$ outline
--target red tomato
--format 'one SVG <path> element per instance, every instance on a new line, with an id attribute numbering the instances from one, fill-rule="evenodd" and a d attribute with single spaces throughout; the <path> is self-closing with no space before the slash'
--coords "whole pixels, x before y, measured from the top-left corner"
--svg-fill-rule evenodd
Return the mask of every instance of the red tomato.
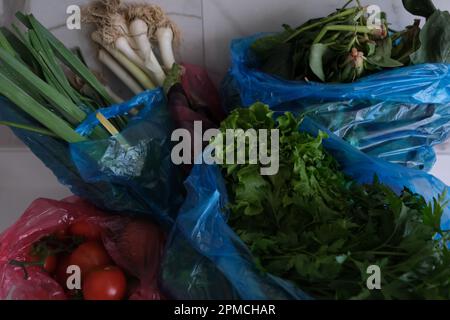
<path id="1" fill-rule="evenodd" d="M 57 260 L 56 256 L 52 255 L 49 255 L 44 261 L 44 263 L 43 267 L 49 274 L 53 274 L 56 271 L 57 267 Z"/>
<path id="2" fill-rule="evenodd" d="M 98 242 L 93 241 L 89 241 L 80 245 L 76 250 L 72 252 L 69 261 L 70 265 L 75 265 L 80 267 L 82 278 L 85 278 L 88 274 L 91 271 L 98 268 L 104 267 L 111 264 L 111 259 L 102 244 Z"/>
<path id="3" fill-rule="evenodd" d="M 71 235 L 76 236 L 82 237 L 87 240 L 92 241 L 102 240 L 101 239 L 101 228 L 97 225 L 90 222 L 86 220 L 82 220 L 77 222 L 76 222 L 69 227 L 69 231 Z"/>
<path id="4" fill-rule="evenodd" d="M 59 262 L 56 269 L 55 276 L 56 281 L 66 290 L 67 286 L 66 282 L 69 275 L 67 274 L 67 270 L 70 265 L 70 256 L 63 256 L 59 258 Z"/>
<path id="5" fill-rule="evenodd" d="M 94 270 L 86 277 L 83 288 L 83 293 L 85 300 L 121 300 L 125 298 L 127 284 L 125 275 L 120 268 L 114 266 L 111 266 L 100 269 Z"/>
<path id="6" fill-rule="evenodd" d="M 39 255 L 36 255 L 31 253 L 30 256 L 30 262 L 35 263 L 39 263 L 40 266 L 42 262 L 42 267 L 47 273 L 52 274 L 56 271 L 57 265 L 57 260 L 56 256 L 52 255 L 49 255 L 46 257 L 41 258 Z"/>

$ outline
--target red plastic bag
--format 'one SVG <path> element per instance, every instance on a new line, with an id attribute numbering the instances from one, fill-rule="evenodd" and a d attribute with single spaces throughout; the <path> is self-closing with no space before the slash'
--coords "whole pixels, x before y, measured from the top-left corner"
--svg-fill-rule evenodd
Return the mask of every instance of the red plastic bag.
<path id="1" fill-rule="evenodd" d="M 12 260 L 28 262 L 30 247 L 44 237 L 66 229 L 73 223 L 82 220 L 86 220 L 101 227 L 102 231 L 102 240 L 106 250 L 117 265 L 127 273 L 137 279 L 134 285 L 129 284 L 129 300 L 160 300 L 162 296 L 157 285 L 157 279 L 161 257 L 164 249 L 165 235 L 157 226 L 149 222 L 117 215 L 107 215 L 90 204 L 76 197 L 72 197 L 61 201 L 42 199 L 35 200 L 32 204 L 14 225 L 0 235 L 0 300 L 64 300 L 69 298 L 62 287 L 52 277 L 39 267 L 27 267 L 28 279 L 25 279 L 23 268 L 9 264 Z"/>

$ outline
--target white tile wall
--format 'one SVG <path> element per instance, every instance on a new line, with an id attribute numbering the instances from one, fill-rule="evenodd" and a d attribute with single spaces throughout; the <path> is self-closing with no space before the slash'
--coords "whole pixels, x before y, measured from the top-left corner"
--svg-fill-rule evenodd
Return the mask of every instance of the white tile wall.
<path id="1" fill-rule="evenodd" d="M 23 148 L 0 148 L 0 232 L 13 223 L 20 216 L 33 200 L 42 197 L 46 198 L 60 199 L 70 195 L 69 191 L 60 185 L 50 171 L 30 152 Z"/>
<path id="2" fill-rule="evenodd" d="M 231 39 L 263 31 L 275 31 L 280 29 L 282 23 L 288 23 L 294 26 L 303 22 L 312 17 L 322 16 L 343 5 L 347 0 L 196 0 L 152 0 L 151 2 L 161 5 L 171 16 L 183 31 L 183 40 L 180 50 L 180 58 L 184 61 L 206 66 L 217 83 L 221 80 L 229 65 L 229 43 Z M 101 71 L 108 77 L 109 73 L 95 62 L 95 53 L 88 39 L 89 29 L 84 27 L 82 31 L 69 31 L 64 27 L 67 6 L 73 4 L 84 5 L 89 0 L 0 0 L 0 24 L 9 24 L 13 19 L 13 13 L 18 10 L 32 12 L 48 27 L 69 46 L 80 46 L 91 66 Z M 25 193 L 23 200 L 17 200 L 17 205 L 6 204 L 7 214 L 17 214 L 22 210 L 23 204 L 31 200 L 30 196 L 47 195 L 55 197 L 65 192 L 63 188 L 59 188 L 47 170 L 35 159 L 30 155 L 26 156 L 26 161 L 22 163 L 24 169 L 17 171 L 16 153 L 9 154 L 2 152 L 0 156 L 0 201 L 11 198 L 5 187 L 10 181 L 4 178 L 3 173 L 13 171 L 18 175 L 9 177 L 20 182 L 20 186 L 11 197 L 19 197 L 21 192 Z M 400 0 L 363 0 L 363 2 L 378 4 L 386 11 L 394 27 L 402 27 L 412 22 L 413 17 L 404 11 Z M 450 162 L 450 147 L 439 147 L 439 154 L 449 153 L 449 157 L 441 156 L 434 173 L 450 184 L 447 167 Z M 0 128 L 0 146 L 20 146 L 17 140 L 5 129 Z M 28 176 L 29 172 L 40 174 L 39 178 L 43 183 L 30 189 L 27 184 L 33 183 Z M 450 10 L 450 3 L 446 0 L 434 0 L 435 4 L 440 8 Z M 3 223 L 0 219 L 0 231 Z M 118 88 L 117 84 L 112 85 Z"/>

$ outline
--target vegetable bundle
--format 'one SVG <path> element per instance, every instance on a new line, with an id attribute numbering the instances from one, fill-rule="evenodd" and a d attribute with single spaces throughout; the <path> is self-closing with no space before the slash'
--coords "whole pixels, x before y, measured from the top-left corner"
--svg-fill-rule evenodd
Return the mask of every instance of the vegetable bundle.
<path id="1" fill-rule="evenodd" d="M 146 89 L 152 89 L 156 86 L 163 86 L 167 76 L 175 63 L 175 57 L 173 46 L 180 42 L 180 33 L 178 28 L 167 16 L 159 6 L 151 4 L 124 4 L 119 0 L 100 0 L 84 8 L 84 20 L 95 25 L 97 30 L 92 34 L 93 41 L 100 45 L 99 60 L 107 66 L 120 79 L 125 83 L 135 95 Z"/>
<path id="2" fill-rule="evenodd" d="M 441 220 L 445 205 L 445 194 L 429 205 L 422 196 L 405 189 L 399 195 L 375 179 L 373 184 L 360 185 L 342 173 L 337 163 L 323 148 L 322 141 L 327 138 L 322 132 L 315 138 L 298 130 L 301 120 L 288 113 L 275 119 L 266 105 L 256 104 L 247 109 L 236 109 L 222 124 L 221 129 L 224 134 L 227 129 L 280 129 L 280 170 L 275 176 L 260 176 L 260 165 L 251 164 L 239 165 L 222 165 L 230 196 L 230 211 L 229 224 L 249 247 L 260 270 L 292 281 L 312 297 L 322 299 L 450 299 L 450 253 L 446 245 L 450 239 L 450 233 L 441 229 Z M 369 290 L 366 285 L 368 266 L 377 265 L 381 268 L 382 290 Z M 435 240 L 436 233 L 442 240 Z"/>
<path id="3" fill-rule="evenodd" d="M 418 20 L 403 31 L 391 30 L 386 16 L 380 12 L 379 16 L 374 6 L 348 5 L 326 17 L 309 21 L 298 28 L 286 27 L 286 31 L 276 34 L 260 34 L 233 40 L 231 47 L 232 66 L 223 84 L 223 97 L 229 107 L 248 106 L 261 101 L 277 112 L 307 113 L 313 120 L 368 155 L 407 167 L 427 171 L 431 170 L 436 160 L 434 146 L 445 142 L 449 135 L 450 107 L 450 95 L 447 89 L 450 83 L 448 27 L 450 23 L 450 14 L 439 10 L 428 0 L 404 0 L 405 8 L 412 13 L 427 18 L 421 30 Z M 381 67 L 384 62 L 395 63 L 405 67 Z M 313 44 L 315 38 L 321 39 L 318 43 Z"/>
<path id="4" fill-rule="evenodd" d="M 171 145 L 170 134 L 173 127 L 164 92 L 161 88 L 142 92 L 129 102 L 114 104 L 121 99 L 114 99 L 108 89 L 102 85 L 78 56 L 70 51 L 32 16 L 18 13 L 17 17 L 26 27 L 25 32 L 14 26 L 13 32 L 3 27 L 0 45 L 0 115 L 4 124 L 13 127 L 14 132 L 53 172 L 61 183 L 69 187 L 73 193 L 105 209 L 151 215 L 163 224 L 169 224 L 183 198 L 182 179 L 179 171 L 170 160 Z M 180 68 L 174 68 L 178 75 Z"/>
<path id="5" fill-rule="evenodd" d="M 84 141 L 88 138 L 79 135 L 75 130 L 86 118 L 88 114 L 96 111 L 101 107 L 115 102 L 107 88 L 102 85 L 79 57 L 70 51 L 31 15 L 24 15 L 18 12 L 17 17 L 28 30 L 24 32 L 14 25 L 14 33 L 3 27 L 0 32 L 0 95 L 7 98 L 39 124 L 31 127 L 27 125 L 18 123 L 2 123 L 8 125 L 55 137 L 70 143 Z M 99 139 L 108 137 L 108 132 L 102 128 L 97 128 L 92 134 L 92 138 Z M 119 130 L 125 127 L 127 121 L 124 117 L 111 120 L 115 127 Z"/>
<path id="6" fill-rule="evenodd" d="M 438 62 L 448 62 L 448 25 L 450 18 L 449 12 L 442 12 L 436 9 L 431 1 L 425 1 L 403 0 L 404 5 L 407 10 L 416 15 L 421 15 L 427 18 L 425 26 L 420 30 L 420 20 L 415 20 L 413 24 L 400 31 L 391 30 L 385 12 L 377 13 L 372 6 L 363 7 L 357 0 L 355 7 L 348 7 L 354 0 L 350 0 L 344 7 L 326 17 L 313 19 L 295 28 L 285 25 L 283 32 L 258 39 L 251 47 L 260 61 L 262 71 L 290 80 L 304 80 L 328 82 L 352 82 L 366 75 L 388 68 L 395 68 L 415 64 Z"/>

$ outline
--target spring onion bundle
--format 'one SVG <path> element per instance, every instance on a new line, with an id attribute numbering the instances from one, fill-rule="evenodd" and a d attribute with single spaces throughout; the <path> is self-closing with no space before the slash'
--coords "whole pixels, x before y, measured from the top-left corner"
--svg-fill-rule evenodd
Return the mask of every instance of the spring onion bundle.
<path id="1" fill-rule="evenodd" d="M 159 6 L 148 4 L 122 4 L 120 0 L 102 0 L 94 3 L 84 9 L 84 20 L 95 25 L 97 29 L 92 36 L 93 40 L 102 47 L 101 56 L 102 62 L 118 76 L 134 93 L 137 89 L 136 81 L 142 89 L 151 89 L 157 86 L 163 86 L 168 73 L 175 63 L 173 45 L 178 43 L 180 36 L 177 26 L 171 21 Z M 124 73 L 129 74 L 133 79 L 127 78 Z M 152 45 L 154 41 L 158 46 Z M 119 64 L 123 70 L 118 69 Z M 162 63 L 159 62 L 158 55 Z"/>
<path id="2" fill-rule="evenodd" d="M 89 113 L 94 112 L 101 107 L 115 102 L 108 90 L 99 81 L 77 55 L 69 50 L 31 15 L 25 15 L 19 12 L 16 17 L 26 26 L 26 31 L 21 31 L 17 26 L 13 26 L 13 31 L 4 28 L 0 29 L 0 95 L 9 99 L 12 103 L 34 119 L 40 125 L 36 127 L 22 124 L 3 122 L 1 124 L 54 136 L 69 143 L 83 141 L 88 139 L 78 134 L 75 130 L 85 119 Z M 95 129 L 90 138 L 96 139 L 109 137 L 107 131 L 99 127 Z M 111 121 L 119 131 L 126 125 L 126 119 L 119 118 Z M 80 81 L 91 90 L 81 90 L 76 86 L 75 81 Z M 86 95 L 86 91 L 92 93 Z"/>

